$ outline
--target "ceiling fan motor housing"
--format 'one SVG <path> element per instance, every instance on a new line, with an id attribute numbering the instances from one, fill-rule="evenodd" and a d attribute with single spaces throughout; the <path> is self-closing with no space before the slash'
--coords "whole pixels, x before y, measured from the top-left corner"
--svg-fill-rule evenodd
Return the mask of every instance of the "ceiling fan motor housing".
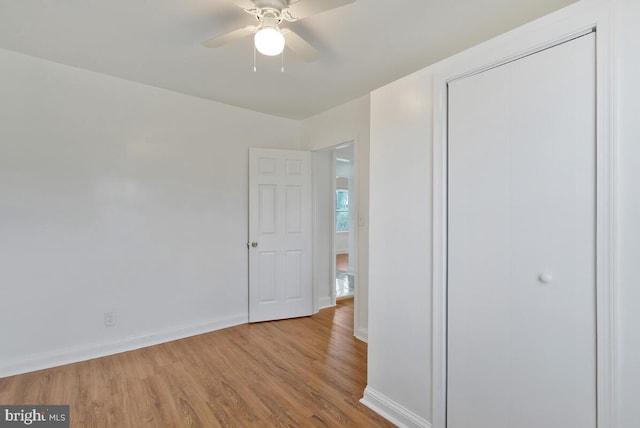
<path id="1" fill-rule="evenodd" d="M 266 27 L 270 27 L 278 29 L 278 25 L 282 22 L 282 18 L 279 12 L 275 10 L 269 9 L 262 9 L 257 17 L 258 21 L 261 23 L 260 27 L 262 28 Z"/>
<path id="2" fill-rule="evenodd" d="M 278 15 L 284 9 L 288 7 L 290 1 L 286 0 L 256 0 L 254 1 L 256 8 L 264 10 L 268 10 L 268 9 L 277 11 Z"/>

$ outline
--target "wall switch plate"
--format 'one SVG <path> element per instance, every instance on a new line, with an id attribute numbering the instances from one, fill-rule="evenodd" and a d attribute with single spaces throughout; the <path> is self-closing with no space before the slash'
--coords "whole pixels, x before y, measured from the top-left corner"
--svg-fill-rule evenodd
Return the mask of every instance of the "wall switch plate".
<path id="1" fill-rule="evenodd" d="M 105 327 L 110 327 L 115 325 L 116 323 L 116 313 L 114 312 L 107 312 L 105 313 L 104 314 L 104 323 Z"/>

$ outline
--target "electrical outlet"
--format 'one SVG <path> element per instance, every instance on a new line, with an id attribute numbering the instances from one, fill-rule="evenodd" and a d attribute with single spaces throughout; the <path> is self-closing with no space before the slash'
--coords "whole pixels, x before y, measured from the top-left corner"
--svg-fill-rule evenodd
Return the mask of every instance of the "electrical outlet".
<path id="1" fill-rule="evenodd" d="M 104 323 L 105 327 L 111 327 L 115 325 L 116 323 L 116 313 L 114 312 L 107 312 L 105 313 L 104 314 Z"/>

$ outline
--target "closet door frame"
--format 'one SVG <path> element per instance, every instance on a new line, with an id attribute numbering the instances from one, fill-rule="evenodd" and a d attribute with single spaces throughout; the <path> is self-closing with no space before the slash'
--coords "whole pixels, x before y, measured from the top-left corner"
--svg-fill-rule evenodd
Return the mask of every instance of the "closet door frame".
<path id="1" fill-rule="evenodd" d="M 562 43 L 593 31 L 596 33 L 596 222 L 596 270 L 597 424 L 598 428 L 616 428 L 614 417 L 616 390 L 615 378 L 616 346 L 615 301 L 616 233 L 615 179 L 616 175 L 615 96 L 614 78 L 615 74 L 613 19 L 613 2 L 609 0 L 584 0 L 552 14 L 470 49 L 443 62 L 434 76 L 433 123 L 433 276 L 432 311 L 433 319 L 432 428 L 446 428 L 447 366 L 447 214 L 448 88 L 449 82 L 476 74 Z"/>

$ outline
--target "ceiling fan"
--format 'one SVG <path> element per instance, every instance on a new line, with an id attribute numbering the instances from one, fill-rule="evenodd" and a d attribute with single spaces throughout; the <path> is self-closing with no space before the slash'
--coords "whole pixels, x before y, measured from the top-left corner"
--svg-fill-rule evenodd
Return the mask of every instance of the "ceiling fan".
<path id="1" fill-rule="evenodd" d="M 203 45 L 210 48 L 216 48 L 237 40 L 253 35 L 256 50 L 265 56 L 273 56 L 281 54 L 285 46 L 307 62 L 315 61 L 319 56 L 318 51 L 306 41 L 291 29 L 279 27 L 282 21 L 294 22 L 312 15 L 336 8 L 355 2 L 354 0 L 229 0 L 249 14 L 255 16 L 259 24 L 255 26 L 246 26 L 223 35 L 215 37 L 204 42 Z"/>

